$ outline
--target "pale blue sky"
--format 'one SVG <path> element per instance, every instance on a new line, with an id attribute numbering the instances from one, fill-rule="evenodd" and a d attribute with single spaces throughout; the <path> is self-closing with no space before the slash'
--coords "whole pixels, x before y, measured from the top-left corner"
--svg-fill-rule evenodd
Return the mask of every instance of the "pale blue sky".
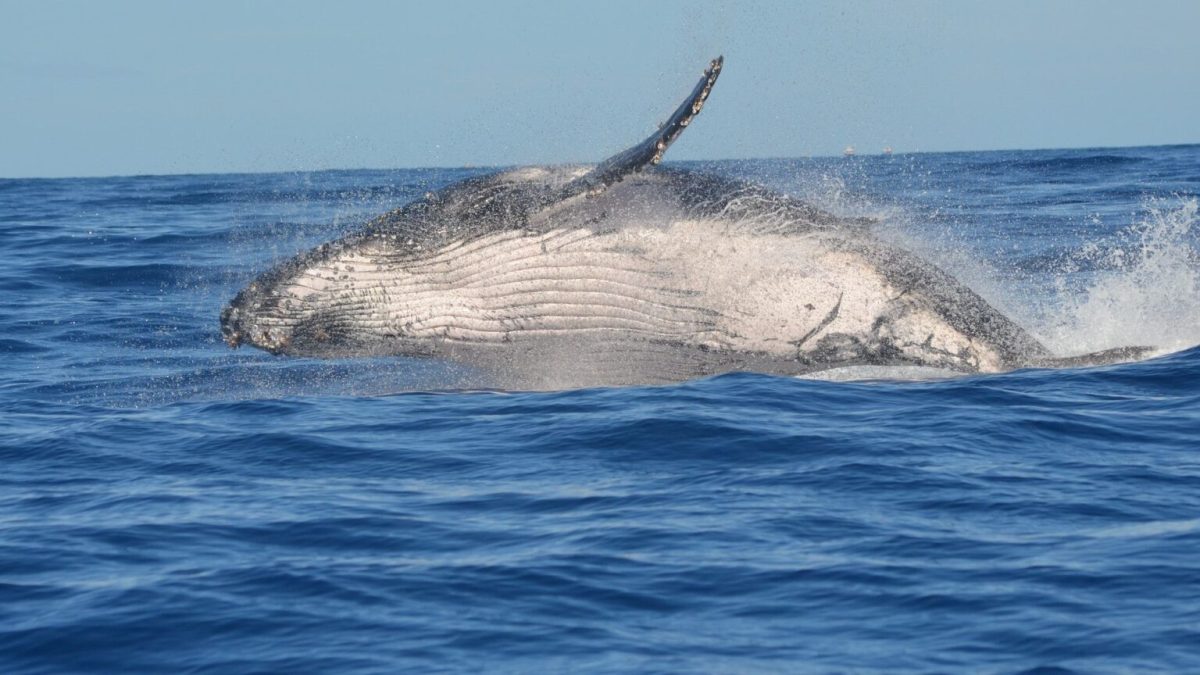
<path id="1" fill-rule="evenodd" d="M 703 115 L 669 152 L 668 159 L 717 159 L 837 154 L 847 143 L 872 153 L 887 145 L 905 151 L 1200 143 L 1200 2 L 751 2 L 366 2 L 0 2 L 0 177 L 557 163 L 598 160 L 644 137 L 687 92 L 710 57 L 724 53 L 727 67 Z"/>

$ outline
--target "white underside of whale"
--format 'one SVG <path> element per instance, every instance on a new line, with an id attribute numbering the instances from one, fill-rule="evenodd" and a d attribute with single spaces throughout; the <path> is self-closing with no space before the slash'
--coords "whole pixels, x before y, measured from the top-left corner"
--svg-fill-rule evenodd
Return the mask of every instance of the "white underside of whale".
<path id="1" fill-rule="evenodd" d="M 921 296 L 892 287 L 870 262 L 821 233 L 778 235 L 742 232 L 739 224 L 714 220 L 676 220 L 648 226 L 629 221 L 599 232 L 583 226 L 542 231 L 510 230 L 452 243 L 422 255 L 397 259 L 389 246 L 364 244 L 309 269 L 276 292 L 300 302 L 332 302 L 357 336 L 372 336 L 384 345 L 401 337 L 437 347 L 432 355 L 454 356 L 472 348 L 503 344 L 514 354 L 536 355 L 540 343 L 547 358 L 558 350 L 569 350 L 578 361 L 589 347 L 611 351 L 613 358 L 650 348 L 661 361 L 663 344 L 710 353 L 740 352 L 785 362 L 811 354 L 826 336 L 876 336 L 897 346 L 900 358 L 929 364 L 931 352 L 966 357 L 972 370 L 988 372 L 1001 369 L 999 357 L 986 345 L 963 334 L 925 306 Z"/>

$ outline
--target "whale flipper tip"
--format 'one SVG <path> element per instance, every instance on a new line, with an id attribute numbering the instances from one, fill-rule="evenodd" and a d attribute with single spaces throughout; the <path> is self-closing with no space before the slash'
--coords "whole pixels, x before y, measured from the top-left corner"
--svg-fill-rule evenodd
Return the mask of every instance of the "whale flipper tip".
<path id="1" fill-rule="evenodd" d="M 604 160 L 588 173 L 570 182 L 556 195 L 556 199 L 564 199 L 580 194 L 597 195 L 609 186 L 622 180 L 630 174 L 660 163 L 665 152 L 702 109 L 723 68 L 723 55 L 712 60 L 689 95 L 675 110 L 670 117 L 647 138 L 633 146 Z"/>

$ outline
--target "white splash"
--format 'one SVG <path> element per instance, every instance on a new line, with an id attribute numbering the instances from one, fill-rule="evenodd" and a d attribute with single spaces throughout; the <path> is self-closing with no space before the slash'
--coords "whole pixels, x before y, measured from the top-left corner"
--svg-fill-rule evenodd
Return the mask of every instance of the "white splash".
<path id="1" fill-rule="evenodd" d="M 1162 354 L 1200 344 L 1200 257 L 1197 244 L 1200 239 L 1200 219 L 1197 199 L 1193 197 L 1168 200 L 1157 199 L 1147 202 L 1144 216 L 1116 236 L 1088 245 L 1056 280 L 1061 303 L 1041 332 L 1051 350 L 1064 354 L 1081 353 L 1122 346 L 1143 345 L 1157 347 Z M 1099 269 L 1081 292 L 1068 290 L 1071 275 L 1076 273 L 1080 262 L 1090 263 Z"/>

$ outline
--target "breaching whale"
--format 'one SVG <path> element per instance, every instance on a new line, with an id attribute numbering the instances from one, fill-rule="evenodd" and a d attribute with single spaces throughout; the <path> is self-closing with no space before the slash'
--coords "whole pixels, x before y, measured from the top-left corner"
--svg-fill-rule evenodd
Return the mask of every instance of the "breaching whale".
<path id="1" fill-rule="evenodd" d="M 373 219 L 352 234 L 302 254 L 271 269 L 243 289 L 221 313 L 221 331 L 229 345 L 249 344 L 275 354 L 327 357 L 397 355 L 441 358 L 485 368 L 503 388 L 548 388 L 666 382 L 738 370 L 793 375 L 850 365 L 917 365 L 968 373 L 1001 371 L 1028 366 L 1081 365 L 1137 358 L 1145 348 L 1128 348 L 1062 359 L 952 276 L 914 254 L 874 237 L 868 220 L 841 219 L 797 199 L 741 180 L 657 165 L 668 147 L 696 118 L 722 70 L 723 58 L 715 59 L 677 110 L 647 139 L 593 167 L 524 168 L 466 180 Z"/>

